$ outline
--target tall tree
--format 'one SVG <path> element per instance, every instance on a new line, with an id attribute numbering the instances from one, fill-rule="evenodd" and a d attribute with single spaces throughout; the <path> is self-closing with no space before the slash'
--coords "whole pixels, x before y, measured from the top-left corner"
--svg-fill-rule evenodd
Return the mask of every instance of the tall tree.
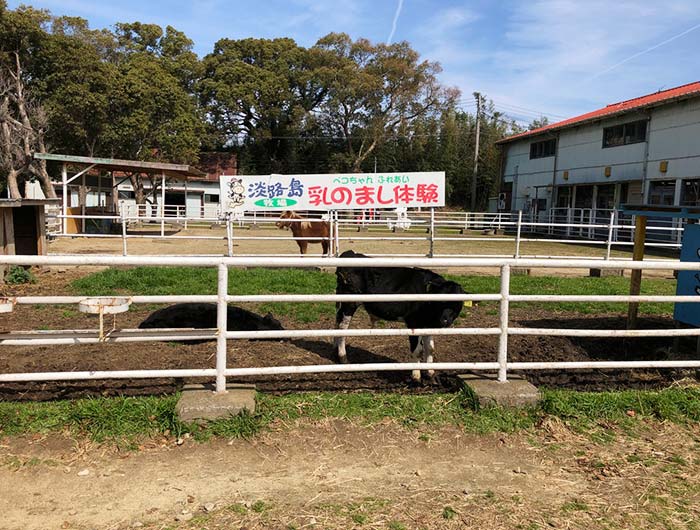
<path id="1" fill-rule="evenodd" d="M 199 86 L 201 101 L 206 110 L 208 118 L 219 133 L 221 146 L 248 146 L 248 151 L 256 157 L 267 158 L 270 171 L 280 171 L 285 169 L 286 162 L 294 157 L 294 140 L 300 133 L 310 118 L 310 114 L 321 102 L 326 92 L 322 79 L 324 65 L 323 56 L 319 51 L 305 49 L 289 38 L 269 39 L 249 39 L 240 40 L 222 39 L 216 43 L 213 52 L 204 58 L 204 74 Z"/>
<path id="2" fill-rule="evenodd" d="M 332 54 L 335 60 L 335 75 L 329 80 L 328 93 L 321 110 L 323 122 L 329 134 L 344 138 L 346 163 L 350 170 L 359 171 L 363 164 L 378 147 L 400 129 L 409 130 L 412 124 L 421 117 L 435 114 L 454 103 L 459 94 L 458 90 L 444 88 L 438 83 L 437 74 L 441 71 L 440 64 L 421 60 L 418 54 L 406 41 L 389 45 L 372 43 L 365 39 L 352 40 L 347 34 L 331 33 L 317 42 L 316 48 Z"/>
<path id="3" fill-rule="evenodd" d="M 34 152 L 46 152 L 46 133 L 47 123 L 46 114 L 40 103 L 32 97 L 27 87 L 28 75 L 26 66 L 31 65 L 33 50 L 40 46 L 44 38 L 44 26 L 49 18 L 49 13 L 22 6 L 15 11 L 8 11 L 3 1 L 0 5 L 0 168 L 4 174 L 6 184 L 11 198 L 22 198 L 19 184 L 22 179 L 38 179 L 46 196 L 52 198 L 56 196 L 43 161 L 35 161 L 32 156 Z"/>

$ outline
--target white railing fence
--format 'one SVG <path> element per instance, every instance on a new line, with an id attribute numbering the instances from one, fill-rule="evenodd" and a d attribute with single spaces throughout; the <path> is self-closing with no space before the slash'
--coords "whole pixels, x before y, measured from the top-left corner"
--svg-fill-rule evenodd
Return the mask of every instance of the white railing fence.
<path id="1" fill-rule="evenodd" d="M 618 268 L 649 270 L 700 270 L 700 263 L 649 261 L 540 260 L 526 259 L 426 258 L 417 259 L 403 258 L 351 259 L 325 258 L 223 258 L 180 256 L 68 256 L 0 256 L 0 264 L 25 265 L 189 266 L 218 268 L 217 294 L 202 296 L 130 296 L 116 302 L 123 305 L 144 303 L 213 302 L 217 304 L 217 329 L 125 329 L 104 331 L 101 318 L 101 329 L 49 331 L 31 330 L 0 334 L 0 346 L 19 345 L 26 346 L 208 339 L 216 339 L 216 368 L 61 372 L 14 373 L 0 374 L 0 382 L 109 379 L 116 378 L 195 377 L 215 378 L 217 392 L 225 392 L 226 378 L 256 375 L 404 370 L 498 370 L 498 381 L 506 381 L 509 370 L 525 370 L 635 368 L 700 368 L 700 360 L 645 361 L 535 362 L 511 362 L 508 358 L 508 338 L 516 335 L 598 337 L 665 337 L 700 336 L 700 328 L 680 329 L 669 320 L 668 329 L 555 329 L 515 327 L 510 325 L 510 302 L 695 302 L 700 302 L 700 296 L 546 295 L 515 295 L 511 293 L 510 272 L 512 267 L 541 268 Z M 431 329 L 329 329 L 233 332 L 227 329 L 227 304 L 249 302 L 292 302 L 296 303 L 358 301 L 493 301 L 499 303 L 499 327 L 475 328 L 464 327 Z M 500 269 L 500 288 L 498 293 L 455 295 L 436 294 L 320 295 L 238 295 L 229 293 L 228 268 L 245 267 L 306 267 L 310 266 L 461 268 L 466 267 L 496 267 Z M 227 339 L 298 338 L 354 336 L 403 336 L 408 335 L 498 335 L 498 349 L 492 362 L 379 363 L 236 368 L 228 366 Z M 90 298 L 71 296 L 19 296 L 0 299 L 0 309 L 7 311 L 19 304 L 82 304 L 103 316 L 111 311 L 114 297 Z"/>
<path id="2" fill-rule="evenodd" d="M 327 221 L 331 224 L 333 255 L 338 256 L 344 243 L 348 241 L 378 242 L 378 252 L 369 252 L 371 256 L 436 257 L 460 257 L 466 253 L 448 253 L 436 251 L 436 242 L 494 242 L 504 246 L 504 252 L 497 254 L 468 254 L 473 257 L 515 257 L 568 258 L 569 256 L 523 254 L 522 243 L 560 243 L 597 247 L 601 249 L 597 256 L 591 251 L 591 258 L 609 260 L 613 246 L 632 249 L 634 236 L 634 219 L 615 210 L 566 209 L 565 219 L 555 208 L 548 215 L 549 219 L 540 222 L 528 213 L 479 213 L 443 212 L 430 209 L 422 212 L 409 212 L 405 217 L 384 211 L 364 211 L 362 215 L 351 212 L 329 212 L 302 221 L 314 223 Z M 244 235 L 239 229 L 244 227 L 273 228 L 280 219 L 279 212 L 249 213 L 235 217 L 214 215 L 207 217 L 187 217 L 184 207 L 173 207 L 169 215 L 166 205 L 166 215 L 152 214 L 145 217 L 137 211 L 131 216 L 132 208 L 123 208 L 120 215 L 68 215 L 64 218 L 109 220 L 120 229 L 120 233 L 101 234 L 52 234 L 59 237 L 122 238 L 122 255 L 128 255 L 128 239 L 175 238 L 186 240 L 225 240 L 229 256 L 233 256 L 234 241 L 269 241 L 294 239 L 287 235 L 269 235 L 258 232 L 254 235 Z M 684 225 L 676 220 L 650 219 L 647 226 L 647 247 L 661 249 L 679 249 Z M 188 228 L 188 222 L 204 222 L 225 227 L 225 235 L 203 235 L 199 233 L 174 234 L 166 231 L 166 227 Z M 399 242 L 425 242 L 424 252 L 397 255 L 390 247 L 380 245 L 384 241 Z M 157 223 L 161 231 L 135 231 L 135 224 Z M 291 246 L 287 253 L 249 254 L 244 255 L 288 256 L 297 254 Z M 366 235 L 349 235 L 347 229 L 366 230 Z M 387 226 L 392 227 L 396 232 L 387 234 Z M 372 231 L 381 227 L 382 233 Z M 318 252 L 309 255 L 319 256 Z"/>

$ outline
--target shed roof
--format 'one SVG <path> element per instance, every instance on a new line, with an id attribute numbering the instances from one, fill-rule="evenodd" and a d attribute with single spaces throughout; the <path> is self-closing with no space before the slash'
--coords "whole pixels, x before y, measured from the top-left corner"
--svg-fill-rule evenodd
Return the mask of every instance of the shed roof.
<path id="1" fill-rule="evenodd" d="M 102 169 L 110 171 L 136 172 L 152 174 L 164 174 L 167 176 L 185 178 L 195 177 L 200 178 L 207 174 L 189 165 L 117 159 L 101 158 L 70 155 L 65 155 L 49 153 L 33 153 L 35 159 L 65 163 L 72 166 L 85 167 L 92 165 L 97 169 Z"/>
<path id="2" fill-rule="evenodd" d="M 61 200 L 57 198 L 51 199 L 28 199 L 24 198 L 22 199 L 0 199 L 0 208 L 11 208 L 25 206 L 36 206 L 52 204 L 58 204 Z"/>
<path id="3" fill-rule="evenodd" d="M 700 82 L 694 82 L 688 84 L 608 105 L 600 109 L 536 129 L 505 138 L 496 142 L 496 144 L 504 144 L 534 136 L 548 133 L 594 121 L 643 109 L 666 104 L 683 99 L 700 96 Z"/>

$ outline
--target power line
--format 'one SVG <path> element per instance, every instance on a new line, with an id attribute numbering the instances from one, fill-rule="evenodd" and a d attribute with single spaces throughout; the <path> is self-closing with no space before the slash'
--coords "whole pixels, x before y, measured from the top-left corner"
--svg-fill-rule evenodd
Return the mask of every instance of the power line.
<path id="1" fill-rule="evenodd" d="M 553 113 L 544 112 L 515 105 L 509 103 L 505 103 L 494 101 L 494 105 L 502 107 L 509 107 L 517 110 L 524 111 L 531 113 L 540 114 L 540 115 L 554 117 L 566 120 L 567 116 L 558 115 Z"/>

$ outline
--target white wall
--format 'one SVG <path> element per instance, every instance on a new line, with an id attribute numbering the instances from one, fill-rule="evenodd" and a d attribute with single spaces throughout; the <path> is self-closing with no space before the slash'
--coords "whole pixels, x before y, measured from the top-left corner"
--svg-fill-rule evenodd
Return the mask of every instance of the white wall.
<path id="1" fill-rule="evenodd" d="M 662 179 L 700 178 L 700 97 L 683 102 L 673 103 L 651 110 L 647 113 L 634 113 L 564 130 L 559 133 L 557 149 L 555 185 L 604 184 L 643 180 L 646 142 L 603 148 L 603 128 L 649 118 L 647 180 Z M 504 182 L 514 182 L 515 209 L 521 209 L 529 192 L 530 198 L 534 198 L 534 186 L 551 185 L 555 157 L 529 160 L 529 147 L 531 143 L 544 140 L 546 136 L 537 136 L 505 145 L 506 155 L 504 174 Z M 660 161 L 668 160 L 668 172 L 660 173 Z M 611 167 L 611 176 L 605 177 L 605 167 Z M 568 171 L 568 179 L 564 180 L 564 171 Z M 540 190 L 539 198 L 543 197 L 544 190 Z"/>
<path id="2" fill-rule="evenodd" d="M 655 110 L 652 116 L 649 152 L 648 178 L 653 179 L 657 178 L 700 177 L 700 99 L 682 102 Z M 660 163 L 663 159 L 668 161 L 668 170 L 665 174 L 660 172 Z"/>

